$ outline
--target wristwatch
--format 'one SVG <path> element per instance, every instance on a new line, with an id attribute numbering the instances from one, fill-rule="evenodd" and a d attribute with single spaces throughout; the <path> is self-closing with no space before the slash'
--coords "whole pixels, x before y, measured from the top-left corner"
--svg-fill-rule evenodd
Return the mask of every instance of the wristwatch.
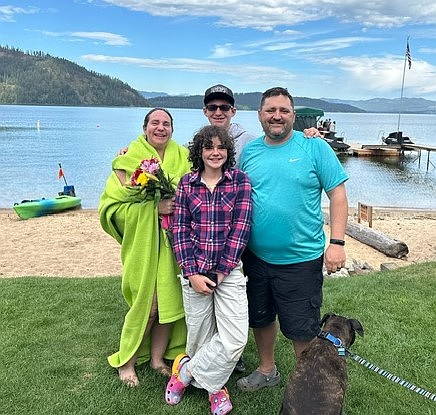
<path id="1" fill-rule="evenodd" d="M 345 241 L 340 239 L 330 239 L 330 244 L 340 245 L 343 246 L 345 245 Z"/>

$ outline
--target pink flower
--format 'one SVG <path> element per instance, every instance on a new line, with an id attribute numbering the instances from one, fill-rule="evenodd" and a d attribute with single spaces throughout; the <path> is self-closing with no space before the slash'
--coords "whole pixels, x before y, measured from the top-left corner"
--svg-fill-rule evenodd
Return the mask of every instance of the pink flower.
<path id="1" fill-rule="evenodd" d="M 160 168 L 159 162 L 157 158 L 152 158 L 148 159 L 145 159 L 141 161 L 139 168 L 144 171 L 151 174 L 156 175 Z"/>
<path id="2" fill-rule="evenodd" d="M 154 157 L 142 160 L 136 170 L 132 174 L 128 183 L 125 184 L 129 187 L 132 187 L 138 190 L 138 194 L 142 194 L 144 202 L 151 200 L 154 200 L 155 206 L 160 200 L 173 197 L 175 194 L 175 189 L 176 183 L 173 183 L 173 179 L 168 176 L 161 168 L 158 159 Z"/>

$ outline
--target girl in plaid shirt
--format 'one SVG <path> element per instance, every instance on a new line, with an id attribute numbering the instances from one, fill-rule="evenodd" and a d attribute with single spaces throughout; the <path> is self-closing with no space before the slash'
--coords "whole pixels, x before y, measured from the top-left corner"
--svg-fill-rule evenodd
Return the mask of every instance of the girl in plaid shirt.
<path id="1" fill-rule="evenodd" d="M 242 271 L 241 255 L 249 239 L 251 216 L 251 187 L 247 176 L 244 172 L 232 168 L 235 163 L 234 143 L 225 129 L 211 125 L 202 128 L 194 137 L 189 146 L 189 160 L 193 163 L 192 172 L 183 176 L 177 188 L 173 230 L 174 234 L 173 248 L 182 273 L 181 278 L 184 306 L 188 333 L 186 353 L 178 356 L 174 362 L 172 375 L 165 392 L 167 404 L 174 405 L 179 403 L 188 384 L 208 390 L 212 414 L 224 415 L 232 411 L 232 405 L 225 385 L 246 345 L 248 334 L 248 310 L 246 292 L 246 279 Z"/>

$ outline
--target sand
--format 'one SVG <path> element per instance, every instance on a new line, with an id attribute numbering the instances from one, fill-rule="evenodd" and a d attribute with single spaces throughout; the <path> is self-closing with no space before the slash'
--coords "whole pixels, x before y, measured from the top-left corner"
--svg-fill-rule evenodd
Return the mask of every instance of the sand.
<path id="1" fill-rule="evenodd" d="M 25 220 L 20 219 L 12 209 L 0 209 L 1 252 L 0 277 L 40 276 L 81 277 L 121 276 L 120 249 L 119 244 L 101 229 L 97 211 L 79 209 L 42 217 Z M 408 257 L 401 259 L 392 258 L 346 235 L 347 264 L 351 264 L 353 260 L 363 264 L 365 262 L 375 270 L 379 270 L 381 264 L 388 263 L 401 266 L 428 261 L 436 261 L 436 211 L 403 210 L 399 209 L 382 209 L 374 211 L 373 228 L 392 238 L 406 243 L 409 249 Z M 356 220 L 356 214 L 351 212 L 350 220 Z M 364 227 L 369 223 L 362 223 Z"/>

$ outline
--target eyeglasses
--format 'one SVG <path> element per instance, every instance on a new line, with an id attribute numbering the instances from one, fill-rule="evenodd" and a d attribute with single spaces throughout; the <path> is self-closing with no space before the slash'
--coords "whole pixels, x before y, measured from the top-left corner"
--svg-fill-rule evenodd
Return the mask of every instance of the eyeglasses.
<path id="1" fill-rule="evenodd" d="M 206 109 L 209 111 L 214 112 L 218 110 L 219 109 L 223 112 L 227 112 L 234 107 L 228 104 L 219 105 L 211 104 L 210 105 L 206 105 Z"/>

